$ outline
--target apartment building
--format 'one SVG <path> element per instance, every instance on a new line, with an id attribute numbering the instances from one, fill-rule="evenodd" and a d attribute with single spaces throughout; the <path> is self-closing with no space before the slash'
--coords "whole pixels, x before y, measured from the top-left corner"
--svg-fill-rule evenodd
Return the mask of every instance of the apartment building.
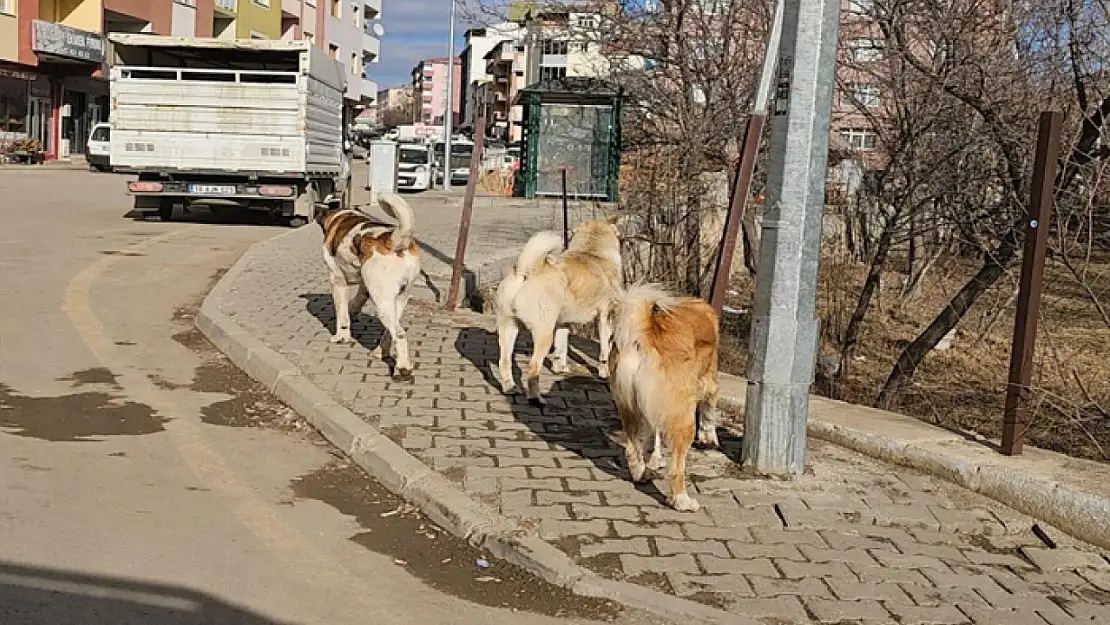
<path id="1" fill-rule="evenodd" d="M 475 100 L 476 114 L 485 118 L 488 136 L 511 142 L 520 141 L 523 132 L 521 124 L 523 118 L 521 106 L 515 104 L 518 93 L 527 86 L 526 73 L 528 64 L 527 47 L 522 37 L 497 43 L 484 57 L 486 73 L 490 78 L 479 83 L 476 88 Z"/>
<path id="2" fill-rule="evenodd" d="M 476 113 L 478 90 L 481 85 L 490 81 L 492 77 L 487 71 L 485 58 L 492 48 L 503 41 L 515 41 L 522 36 L 522 26 L 511 21 L 479 28 L 468 29 L 464 35 L 465 45 L 460 55 L 463 79 L 460 107 L 461 129 L 474 129 L 477 117 Z"/>
<path id="3" fill-rule="evenodd" d="M 448 66 L 452 60 L 454 65 L 451 104 L 453 125 L 457 127 L 460 120 L 459 116 L 463 77 L 461 58 L 450 59 L 444 57 L 424 60 L 416 64 L 412 71 L 412 79 L 414 118 L 416 122 L 435 125 L 444 124 L 447 107 Z"/>
<path id="4" fill-rule="evenodd" d="M 223 38 L 308 39 L 349 66 L 354 75 L 346 97 L 353 108 L 373 99 L 378 89 L 366 75 L 367 64 L 375 62 L 380 49 L 381 28 L 375 21 L 380 16 L 381 0 L 352 0 L 345 3 L 332 0 L 0 0 L 0 145 L 19 139 L 35 139 L 50 160 L 82 153 L 92 125 L 108 119 L 108 50 L 106 34 L 124 32 Z M 329 23 L 329 11 L 345 16 L 345 23 Z"/>
<path id="5" fill-rule="evenodd" d="M 411 84 L 398 87 L 379 90 L 376 99 L 376 116 L 375 123 L 380 126 L 393 125 L 413 122 L 413 88 Z"/>
<path id="6" fill-rule="evenodd" d="M 318 45 L 328 51 L 331 56 L 343 63 L 349 72 L 346 98 L 349 104 L 358 109 L 373 101 L 377 94 L 379 84 L 371 78 L 371 66 L 379 62 L 380 50 L 380 39 L 384 32 L 380 23 L 382 5 L 380 0 L 315 0 L 324 11 L 322 35 Z"/>

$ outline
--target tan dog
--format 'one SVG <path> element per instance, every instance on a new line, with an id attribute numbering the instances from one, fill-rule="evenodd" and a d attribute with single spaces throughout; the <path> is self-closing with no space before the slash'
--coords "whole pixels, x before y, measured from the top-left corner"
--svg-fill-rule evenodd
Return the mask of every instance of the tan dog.
<path id="1" fill-rule="evenodd" d="M 410 297 L 411 286 L 420 274 L 419 250 L 413 235 L 414 216 L 411 208 L 399 195 L 383 194 L 379 200 L 383 210 L 397 219 L 397 226 L 380 223 L 361 212 L 349 209 L 323 213 L 318 220 L 324 233 L 323 256 L 331 275 L 332 292 L 336 313 L 336 332 L 330 340 L 334 343 L 352 343 L 350 314 L 361 310 L 368 300 L 372 300 L 377 316 L 385 327 L 396 349 L 395 379 L 410 379 L 412 370 L 405 331 L 399 322 Z M 388 356 L 389 347 L 383 339 L 382 352 Z"/>
<path id="2" fill-rule="evenodd" d="M 644 481 L 646 472 L 644 451 L 648 438 L 655 434 L 656 443 L 652 461 L 661 460 L 660 435 L 671 451 L 668 475 L 669 487 L 668 503 L 678 511 L 697 511 L 700 505 L 686 493 L 685 476 L 686 456 L 698 429 L 699 442 L 714 446 L 718 444 L 715 425 L 717 420 L 719 327 L 717 314 L 705 301 L 697 298 L 674 296 L 653 285 L 640 285 L 627 290 L 615 304 L 614 345 L 609 359 L 611 391 L 627 437 L 625 450 L 629 471 L 634 482 Z M 702 409 L 701 425 L 696 424 L 699 404 Z"/>
<path id="3" fill-rule="evenodd" d="M 560 254 L 562 235 L 554 232 L 540 232 L 533 236 L 524 247 L 512 272 L 499 285 L 496 300 L 500 354 L 499 375 L 503 392 L 510 393 L 515 390 L 512 368 L 512 356 L 518 331 L 518 323 L 523 323 L 533 335 L 534 348 L 525 375 L 528 398 L 534 403 L 543 404 L 539 389 L 539 376 L 543 360 L 555 343 L 552 371 L 564 374 L 568 369 L 567 359 L 569 331 L 564 324 L 584 323 L 598 319 L 601 350 L 598 376 L 607 378 L 609 346 L 611 341 L 610 318 L 613 299 L 621 289 L 621 262 L 619 233 L 614 221 L 590 221 L 578 225 L 574 230 L 568 249 Z"/>

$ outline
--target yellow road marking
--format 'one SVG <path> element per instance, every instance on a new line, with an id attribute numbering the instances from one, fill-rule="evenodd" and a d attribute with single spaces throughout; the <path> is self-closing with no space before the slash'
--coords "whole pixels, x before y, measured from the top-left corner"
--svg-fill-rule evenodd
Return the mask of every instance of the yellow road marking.
<path id="1" fill-rule="evenodd" d="M 235 517 L 265 544 L 302 572 L 306 582 L 331 589 L 342 588 L 369 608 L 371 604 L 364 599 L 363 586 L 351 571 L 325 553 L 282 517 L 247 484 L 240 478 L 219 453 L 206 443 L 202 425 L 195 419 L 179 417 L 184 412 L 174 401 L 124 358 L 90 307 L 91 286 L 107 269 L 120 260 L 120 256 L 107 256 L 86 266 L 67 285 L 62 308 L 87 347 L 104 366 L 113 371 L 131 398 L 146 404 L 165 417 L 172 417 L 163 425 L 180 457 L 206 487 L 226 498 Z M 173 230 L 126 247 L 125 251 L 138 251 L 196 231 L 202 225 L 194 225 Z M 374 605 L 375 612 L 383 606 Z"/>

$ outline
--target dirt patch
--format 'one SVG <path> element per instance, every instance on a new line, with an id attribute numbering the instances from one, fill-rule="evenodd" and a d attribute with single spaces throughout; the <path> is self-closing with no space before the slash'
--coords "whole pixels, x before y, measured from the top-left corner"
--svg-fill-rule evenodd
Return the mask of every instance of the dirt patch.
<path id="1" fill-rule="evenodd" d="M 1044 303 L 1035 356 L 1033 413 L 1026 434 L 1027 444 L 1085 459 L 1110 462 L 1110 370 L 1106 356 L 1110 332 L 1067 275 L 1051 264 L 1046 271 Z M 866 274 L 864 265 L 823 257 L 820 269 L 817 309 L 822 328 L 820 359 L 822 365 L 844 367 L 846 372 L 833 380 L 822 380 L 823 368 L 813 392 L 852 403 L 872 406 L 902 349 L 941 311 L 977 265 L 956 260 L 942 271 L 933 272 L 914 299 L 904 301 L 901 296 L 902 273 L 893 264 L 889 267 L 863 328 L 851 362 L 832 365 L 838 358 L 838 337 L 844 332 Z M 917 371 L 898 411 L 955 431 L 975 433 L 992 440 L 1000 437 L 1014 318 L 1014 283 L 1005 279 L 981 298 L 958 325 L 951 349 L 931 352 Z M 721 370 L 745 376 L 749 359 L 750 312 L 754 297 L 754 282 L 743 274 L 733 280 L 722 319 Z M 1100 288 L 1110 293 L 1110 263 L 1102 267 Z"/>
<path id="2" fill-rule="evenodd" d="M 51 397 L 30 397 L 18 393 L 8 385 L 0 383 L 0 427 L 10 434 L 60 442 L 94 442 L 101 437 L 151 434 L 163 431 L 166 419 L 159 417 L 150 406 L 130 401 L 120 401 L 118 397 L 102 392 L 89 392 Z"/>
<path id="3" fill-rule="evenodd" d="M 326 466 L 293 481 L 292 490 L 297 497 L 321 501 L 354 518 L 367 530 L 351 537 L 352 541 L 372 551 L 392 557 L 397 565 L 437 589 L 469 601 L 483 605 L 538 613 L 551 616 L 612 620 L 621 612 L 620 607 L 611 602 L 576 596 L 566 589 L 546 583 L 507 563 L 494 560 L 487 554 L 445 533 L 416 509 L 368 478 L 360 469 L 344 460 Z M 480 560 L 489 566 L 479 566 Z"/>

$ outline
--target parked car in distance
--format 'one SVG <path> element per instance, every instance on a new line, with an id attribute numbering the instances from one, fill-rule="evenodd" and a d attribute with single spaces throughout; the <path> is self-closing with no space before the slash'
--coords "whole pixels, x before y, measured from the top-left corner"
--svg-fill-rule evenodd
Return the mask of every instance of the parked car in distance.
<path id="1" fill-rule="evenodd" d="M 93 126 L 88 139 L 85 152 L 90 169 L 102 172 L 111 171 L 110 154 L 111 126 L 107 123 L 98 123 Z"/>
<path id="2" fill-rule="evenodd" d="M 397 186 L 398 190 L 415 191 L 429 190 L 432 186 L 434 161 L 432 146 L 426 143 L 403 143 L 398 146 L 398 161 Z"/>

